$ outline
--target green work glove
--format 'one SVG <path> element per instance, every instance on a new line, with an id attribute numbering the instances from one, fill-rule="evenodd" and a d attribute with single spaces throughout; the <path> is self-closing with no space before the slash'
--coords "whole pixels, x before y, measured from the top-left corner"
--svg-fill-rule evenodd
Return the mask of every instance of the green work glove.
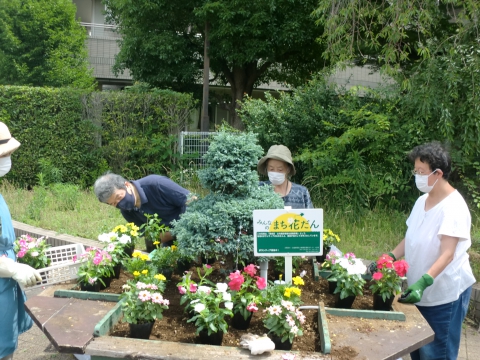
<path id="1" fill-rule="evenodd" d="M 407 288 L 407 289 L 401 296 L 398 300 L 398 302 L 405 303 L 416 303 L 420 301 L 423 295 L 423 293 L 426 288 L 434 283 L 434 278 L 427 274 L 424 274 L 417 282 Z"/>
<path id="2" fill-rule="evenodd" d="M 386 254 L 393 258 L 394 262 L 395 261 L 397 260 L 395 256 L 392 252 L 390 252 Z"/>

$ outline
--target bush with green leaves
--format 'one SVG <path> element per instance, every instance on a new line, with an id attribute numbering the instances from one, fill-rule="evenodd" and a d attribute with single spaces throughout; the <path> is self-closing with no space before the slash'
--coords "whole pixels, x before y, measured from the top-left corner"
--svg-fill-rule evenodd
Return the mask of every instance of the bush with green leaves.
<path id="1" fill-rule="evenodd" d="M 172 233 L 176 235 L 180 251 L 187 256 L 209 255 L 216 254 L 231 255 L 245 261 L 253 257 L 253 210 L 264 209 L 279 209 L 284 207 L 283 200 L 273 190 L 270 186 L 259 186 L 259 181 L 256 169 L 256 164 L 263 153 L 262 149 L 257 143 L 256 135 L 249 133 L 234 133 L 223 129 L 214 136 L 207 152 L 204 156 L 205 168 L 199 171 L 199 177 L 203 185 L 211 192 L 203 198 L 192 202 L 179 220 L 174 223 Z"/>

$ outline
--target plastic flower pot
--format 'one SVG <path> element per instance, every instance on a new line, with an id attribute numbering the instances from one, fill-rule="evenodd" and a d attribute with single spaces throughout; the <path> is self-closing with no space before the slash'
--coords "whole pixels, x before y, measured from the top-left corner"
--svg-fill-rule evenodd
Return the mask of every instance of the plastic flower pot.
<path id="1" fill-rule="evenodd" d="M 221 346 L 223 339 L 223 337 L 224 333 L 220 331 L 215 333 L 211 333 L 209 336 L 207 330 L 201 330 L 199 334 L 199 338 L 201 343 L 207 345 L 214 345 Z"/>
<path id="2" fill-rule="evenodd" d="M 330 294 L 334 294 L 335 290 L 337 286 L 337 281 L 328 281 L 329 293 Z"/>
<path id="3" fill-rule="evenodd" d="M 282 342 L 281 340 L 282 338 L 274 334 L 269 334 L 269 336 L 272 341 L 275 345 L 275 350 L 291 350 L 292 348 L 293 343 L 290 342 L 288 338 L 285 342 Z"/>
<path id="4" fill-rule="evenodd" d="M 159 274 L 163 274 L 167 280 L 171 280 L 173 273 L 173 268 L 159 268 L 157 269 Z"/>
<path id="5" fill-rule="evenodd" d="M 373 294 L 373 309 L 376 310 L 387 311 L 391 311 L 394 298 L 395 298 L 393 294 L 388 298 L 384 301 L 381 295 L 377 294 Z"/>
<path id="6" fill-rule="evenodd" d="M 249 313 L 249 317 L 245 320 L 241 313 L 237 312 L 238 313 L 235 313 L 232 319 L 231 324 L 232 327 L 238 330 L 245 330 L 249 328 L 253 313 Z"/>
<path id="7" fill-rule="evenodd" d="M 98 292 L 100 291 L 100 284 L 98 281 L 97 283 L 91 284 L 80 283 L 80 287 L 81 291 Z"/>
<path id="8" fill-rule="evenodd" d="M 356 296 L 348 296 L 343 299 L 340 299 L 340 294 L 338 293 L 336 294 L 335 303 L 335 307 L 338 308 L 350 309 L 352 306 Z"/>
<path id="9" fill-rule="evenodd" d="M 130 336 L 131 338 L 144 339 L 149 339 L 154 323 L 154 320 L 153 322 L 140 323 L 134 324 L 130 323 L 129 325 L 130 331 Z"/>

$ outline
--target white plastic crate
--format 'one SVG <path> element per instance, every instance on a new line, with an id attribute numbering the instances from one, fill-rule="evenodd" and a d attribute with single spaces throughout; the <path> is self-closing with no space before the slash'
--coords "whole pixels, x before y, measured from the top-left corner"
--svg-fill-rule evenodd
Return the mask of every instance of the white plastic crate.
<path id="1" fill-rule="evenodd" d="M 80 261 L 73 262 L 72 258 L 76 256 L 78 257 L 85 252 L 84 246 L 81 244 L 70 244 L 72 245 L 67 245 L 49 248 L 46 252 L 47 257 L 51 260 L 51 266 L 44 268 L 38 270 L 42 278 L 42 282 L 29 288 L 30 289 L 53 284 L 72 280 L 78 278 L 77 273 L 81 263 Z"/>

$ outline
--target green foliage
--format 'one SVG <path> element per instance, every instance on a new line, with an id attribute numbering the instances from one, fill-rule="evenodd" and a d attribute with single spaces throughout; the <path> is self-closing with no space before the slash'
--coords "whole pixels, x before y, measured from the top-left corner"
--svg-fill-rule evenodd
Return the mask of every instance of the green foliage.
<path id="1" fill-rule="evenodd" d="M 88 69 L 85 29 L 75 20 L 76 6 L 69 0 L 0 0 L 0 84 L 18 85 L 49 86 L 59 87 L 64 86 L 72 86 L 76 88 L 94 88 L 94 81 L 92 70 Z"/>
<path id="2" fill-rule="evenodd" d="M 180 251 L 187 256 L 197 256 L 201 254 L 218 254 L 238 256 L 239 260 L 249 260 L 253 255 L 253 235 L 252 212 L 257 209 L 274 209 L 283 208 L 283 201 L 270 187 L 258 185 L 258 173 L 253 168 L 262 152 L 253 135 L 246 133 L 231 134 L 224 130 L 216 134 L 204 158 L 206 163 L 199 175 L 203 185 L 211 191 L 208 195 L 201 199 L 192 202 L 179 220 L 175 222 L 172 232 L 177 238 Z"/>
<path id="3" fill-rule="evenodd" d="M 61 173 L 63 181 L 80 185 L 84 187 L 93 183 L 95 171 L 101 163 L 98 148 L 95 142 L 93 122 L 82 119 L 82 106 L 81 97 L 85 92 L 71 89 L 39 88 L 8 86 L 0 86 L 0 120 L 7 124 L 12 135 L 22 144 L 12 157 L 13 165 L 12 170 L 5 178 L 24 186 L 31 186 L 37 182 L 36 174 L 43 172 L 43 180 L 47 183 L 57 179 Z M 53 171 L 56 167 L 59 172 Z"/>
<path id="4" fill-rule="evenodd" d="M 77 185 L 71 184 L 55 183 L 50 186 L 51 193 L 53 194 L 55 203 L 58 210 L 63 211 L 74 211 L 77 205 L 80 195 L 79 188 Z"/>
<path id="5" fill-rule="evenodd" d="M 49 185 L 62 182 L 62 175 L 61 170 L 53 165 L 50 159 L 45 159 L 43 158 L 38 160 L 40 171 L 37 175 L 38 185 L 43 186 Z"/>
<path id="6" fill-rule="evenodd" d="M 315 26 L 314 20 L 310 15 L 317 5 L 316 0 L 278 0 L 273 3 L 269 0 L 263 0 L 239 2 L 227 0 L 192 0 L 177 2 L 162 0 L 151 1 L 147 4 L 125 0 L 103 0 L 109 10 L 110 21 L 116 24 L 122 37 L 121 45 L 114 69 L 119 72 L 129 69 L 134 78 L 158 86 L 168 86 L 180 91 L 191 90 L 193 85 L 201 80 L 202 72 L 197 71 L 203 66 L 205 27 L 208 23 L 210 70 L 215 76 L 217 83 L 231 86 L 231 110 L 235 109 L 237 100 L 242 100 L 244 94 L 251 95 L 254 87 L 273 80 L 286 81 L 292 84 L 302 83 L 325 65 L 323 61 L 319 61 L 323 46 L 314 40 L 322 34 L 322 28 Z M 231 125 L 238 128 L 242 126 L 232 110 Z"/>
<path id="7" fill-rule="evenodd" d="M 34 195 L 32 200 L 30 204 L 28 205 L 27 210 L 28 217 L 33 220 L 40 220 L 42 214 L 46 205 L 47 198 L 48 192 L 46 188 L 42 186 L 35 186 L 33 190 L 34 190 Z"/>
<path id="8" fill-rule="evenodd" d="M 169 228 L 163 224 L 161 224 L 161 220 L 156 213 L 152 215 L 150 214 L 144 214 L 147 219 L 145 223 L 140 226 L 140 232 L 143 233 L 144 237 L 152 242 L 157 242 L 160 238 L 165 232 L 169 231 Z"/>
<path id="9" fill-rule="evenodd" d="M 122 92 L 112 92 L 92 93 L 84 98 L 86 112 L 85 116 L 98 125 L 102 145 L 101 152 L 111 170 L 122 174 L 128 178 L 135 178 L 144 176 L 151 173 L 162 174 L 179 169 L 184 164 L 178 153 L 179 146 L 177 134 L 190 122 L 190 114 L 196 104 L 191 95 L 176 93 L 169 90 L 147 89 L 138 84 Z"/>
<path id="10" fill-rule="evenodd" d="M 90 186 L 97 177 L 109 169 L 122 174 L 128 178 L 136 178 L 153 173 L 165 173 L 172 170 L 181 169 L 185 164 L 178 154 L 178 138 L 176 134 L 190 121 L 190 112 L 196 104 L 191 95 L 153 89 L 143 90 L 135 86 L 124 92 L 114 92 L 92 93 L 70 89 L 38 88 L 7 86 L 0 86 L 0 121 L 6 123 L 14 137 L 18 139 L 22 145 L 13 156 L 14 166 L 6 178 L 23 186 L 48 185 L 52 183 L 65 182 L 79 185 L 84 188 Z"/>
<path id="11" fill-rule="evenodd" d="M 158 269 L 168 269 L 175 268 L 178 260 L 179 260 L 180 253 L 175 245 L 166 247 L 160 247 L 157 245 L 156 249 L 151 252 L 149 256 L 153 265 Z"/>

